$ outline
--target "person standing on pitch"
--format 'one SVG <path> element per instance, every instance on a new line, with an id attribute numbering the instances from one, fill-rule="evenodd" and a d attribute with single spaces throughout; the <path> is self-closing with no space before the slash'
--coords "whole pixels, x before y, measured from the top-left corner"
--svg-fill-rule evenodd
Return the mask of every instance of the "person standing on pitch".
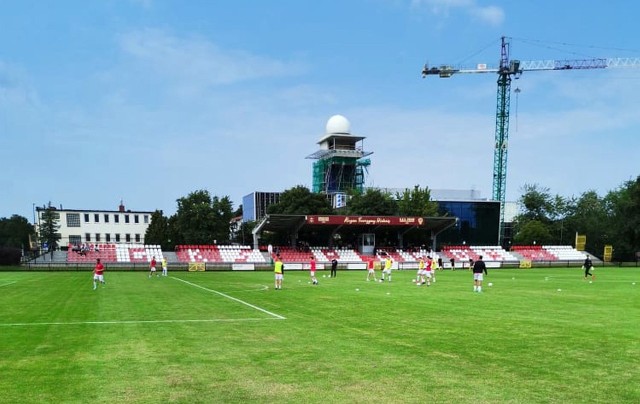
<path id="1" fill-rule="evenodd" d="M 166 277 L 168 273 L 168 270 L 167 261 L 166 257 L 163 257 L 161 262 L 162 268 L 162 275 Z"/>
<path id="2" fill-rule="evenodd" d="M 426 286 L 430 286 L 433 276 L 433 271 L 432 269 L 433 261 L 432 257 L 428 255 L 426 260 L 425 261 L 425 267 L 423 271 L 424 275 L 423 282 L 423 285 L 426 278 Z"/>
<path id="3" fill-rule="evenodd" d="M 283 272 L 284 272 L 283 268 L 283 264 L 279 256 L 276 256 L 275 262 L 274 263 L 275 285 L 275 289 L 278 290 L 282 289 Z"/>
<path id="4" fill-rule="evenodd" d="M 315 277 L 316 271 L 316 261 L 314 256 L 312 255 L 310 258 L 310 277 L 313 285 L 317 285 L 318 283 L 316 276 Z"/>
<path id="5" fill-rule="evenodd" d="M 439 270 L 438 261 L 435 257 L 431 259 L 432 280 L 434 284 L 436 281 L 436 270 Z"/>
<path id="6" fill-rule="evenodd" d="M 371 256 L 368 260 L 367 262 L 367 266 L 368 272 L 366 280 L 367 282 L 371 280 L 370 279 L 372 276 L 375 283 L 376 280 L 375 273 L 375 256 Z"/>
<path id="7" fill-rule="evenodd" d="M 483 272 L 484 275 L 488 275 L 485 263 L 482 256 L 479 256 L 477 260 L 474 263 L 472 268 L 474 280 L 474 292 L 481 292 L 482 290 Z"/>
<path id="8" fill-rule="evenodd" d="M 425 279 L 425 273 L 424 275 L 425 266 L 425 262 L 424 257 L 420 256 L 418 264 L 418 269 L 415 283 L 416 283 L 417 287 L 424 283 Z"/>
<path id="9" fill-rule="evenodd" d="M 148 277 L 151 278 L 153 274 L 157 273 L 156 272 L 156 268 L 157 264 L 155 257 L 156 256 L 153 256 L 150 262 L 149 269 L 150 267 L 150 271 Z"/>
<path id="10" fill-rule="evenodd" d="M 331 270 L 330 277 L 331 277 L 335 278 L 337 274 L 337 268 L 338 262 L 336 258 L 334 257 L 331 262 Z"/>
<path id="11" fill-rule="evenodd" d="M 388 254 L 387 254 L 384 266 L 382 273 L 381 281 L 385 281 L 385 275 L 387 275 L 388 282 L 391 282 L 391 272 L 393 261 L 390 255 Z"/>
<path id="12" fill-rule="evenodd" d="M 588 276 L 591 276 L 592 281 L 593 279 L 594 281 L 595 277 L 590 271 L 593 266 L 591 259 L 587 256 L 584 262 L 582 267 L 584 270 L 585 271 L 584 278 L 586 280 Z"/>
<path id="13" fill-rule="evenodd" d="M 104 268 L 104 267 L 99 258 L 97 259 L 96 260 L 96 264 L 94 268 L 93 285 L 93 290 L 97 290 L 97 282 L 100 282 L 103 286 L 104 288 L 105 283 L 103 274 Z"/>

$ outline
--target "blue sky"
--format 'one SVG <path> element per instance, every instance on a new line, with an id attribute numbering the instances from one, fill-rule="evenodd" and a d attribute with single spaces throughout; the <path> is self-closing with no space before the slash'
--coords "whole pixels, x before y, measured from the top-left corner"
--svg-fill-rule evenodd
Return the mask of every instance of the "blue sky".
<path id="1" fill-rule="evenodd" d="M 353 134 L 365 136 L 364 149 L 374 152 L 366 185 L 397 188 L 418 185 L 438 189 L 477 189 L 486 197 L 491 197 L 496 100 L 496 75 L 460 75 L 447 79 L 419 77 L 423 64 L 498 64 L 501 35 L 511 37 L 511 59 L 532 60 L 640 56 L 638 17 L 640 6 L 631 1 L 361 0 L 341 1 L 195 1 L 138 0 L 68 1 L 3 0 L 0 16 L 0 218 L 18 214 L 32 219 L 32 205 L 51 203 L 71 209 L 116 209 L 121 199 L 131 210 L 163 210 L 168 215 L 175 213 L 177 199 L 202 188 L 219 197 L 228 195 L 238 207 L 243 196 L 253 191 L 281 191 L 297 185 L 311 186 L 311 161 L 304 158 L 315 151 L 328 119 L 336 113 L 348 117 Z M 522 91 L 512 95 L 507 200 L 516 200 L 524 184 L 538 184 L 566 197 L 593 190 L 602 195 L 639 175 L 640 129 L 640 68 L 551 72 L 526 72 L 511 86 Z"/>

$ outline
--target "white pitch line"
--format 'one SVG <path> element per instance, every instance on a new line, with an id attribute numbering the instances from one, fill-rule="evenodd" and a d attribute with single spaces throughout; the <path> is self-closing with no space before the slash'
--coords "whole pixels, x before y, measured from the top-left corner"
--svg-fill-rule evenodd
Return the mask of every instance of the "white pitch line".
<path id="1" fill-rule="evenodd" d="M 14 282 L 10 282 L 5 284 L 0 285 L 0 287 L 11 285 L 17 283 L 17 281 L 12 281 Z"/>
<path id="2" fill-rule="evenodd" d="M 205 290 L 209 292 L 214 293 L 229 299 L 245 305 L 267 314 L 279 319 L 285 320 L 286 318 L 277 314 L 268 311 L 264 309 L 246 302 L 223 293 L 215 290 L 204 287 L 176 277 L 171 276 L 171 278 L 201 289 Z"/>
<path id="3" fill-rule="evenodd" d="M 4 324 L 0 323 L 0 327 L 38 326 L 59 325 L 109 325 L 132 324 L 142 324 L 165 323 L 196 323 L 219 322 L 233 322 L 256 321 L 277 320 L 274 318 L 247 318 L 245 319 L 209 319 L 177 320 L 125 320 L 103 321 L 87 321 L 65 322 L 46 322 L 24 323 L 8 323 Z"/>

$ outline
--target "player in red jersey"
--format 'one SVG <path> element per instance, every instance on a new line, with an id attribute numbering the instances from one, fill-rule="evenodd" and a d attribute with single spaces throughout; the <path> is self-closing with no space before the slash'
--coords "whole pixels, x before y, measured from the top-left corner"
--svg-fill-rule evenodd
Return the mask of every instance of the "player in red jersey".
<path id="1" fill-rule="evenodd" d="M 310 259 L 310 276 L 311 280 L 314 285 L 317 285 L 318 283 L 315 273 L 316 273 L 316 261 L 314 256 L 311 256 Z"/>
<path id="2" fill-rule="evenodd" d="M 376 280 L 375 271 L 375 256 L 371 256 L 368 260 L 367 263 L 367 267 L 368 271 L 367 276 L 367 281 L 370 281 L 370 278 L 373 277 L 374 282 L 378 280 Z"/>
<path id="3" fill-rule="evenodd" d="M 94 268 L 93 285 L 93 289 L 96 290 L 97 288 L 97 282 L 101 282 L 104 287 L 105 283 L 103 274 L 104 270 L 104 267 L 99 258 L 97 259 L 96 260 L 96 264 Z"/>
<path id="4" fill-rule="evenodd" d="M 149 269 L 150 267 L 150 271 L 148 277 L 151 278 L 153 274 L 157 273 L 156 272 L 156 268 L 157 264 L 155 257 L 156 256 L 153 256 L 150 262 Z"/>

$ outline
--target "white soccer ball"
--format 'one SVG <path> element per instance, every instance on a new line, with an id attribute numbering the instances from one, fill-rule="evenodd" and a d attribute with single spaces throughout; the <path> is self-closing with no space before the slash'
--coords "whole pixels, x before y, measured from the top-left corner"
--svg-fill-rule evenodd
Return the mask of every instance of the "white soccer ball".
<path id="1" fill-rule="evenodd" d="M 493 286 L 493 283 L 490 282 L 489 284 L 488 282 L 488 286 L 491 287 Z"/>
<path id="2" fill-rule="evenodd" d="M 561 289 L 557 289 L 558 293 L 559 292 L 563 291 Z"/>
<path id="3" fill-rule="evenodd" d="M 354 289 L 357 291 L 359 291 L 359 288 Z"/>

